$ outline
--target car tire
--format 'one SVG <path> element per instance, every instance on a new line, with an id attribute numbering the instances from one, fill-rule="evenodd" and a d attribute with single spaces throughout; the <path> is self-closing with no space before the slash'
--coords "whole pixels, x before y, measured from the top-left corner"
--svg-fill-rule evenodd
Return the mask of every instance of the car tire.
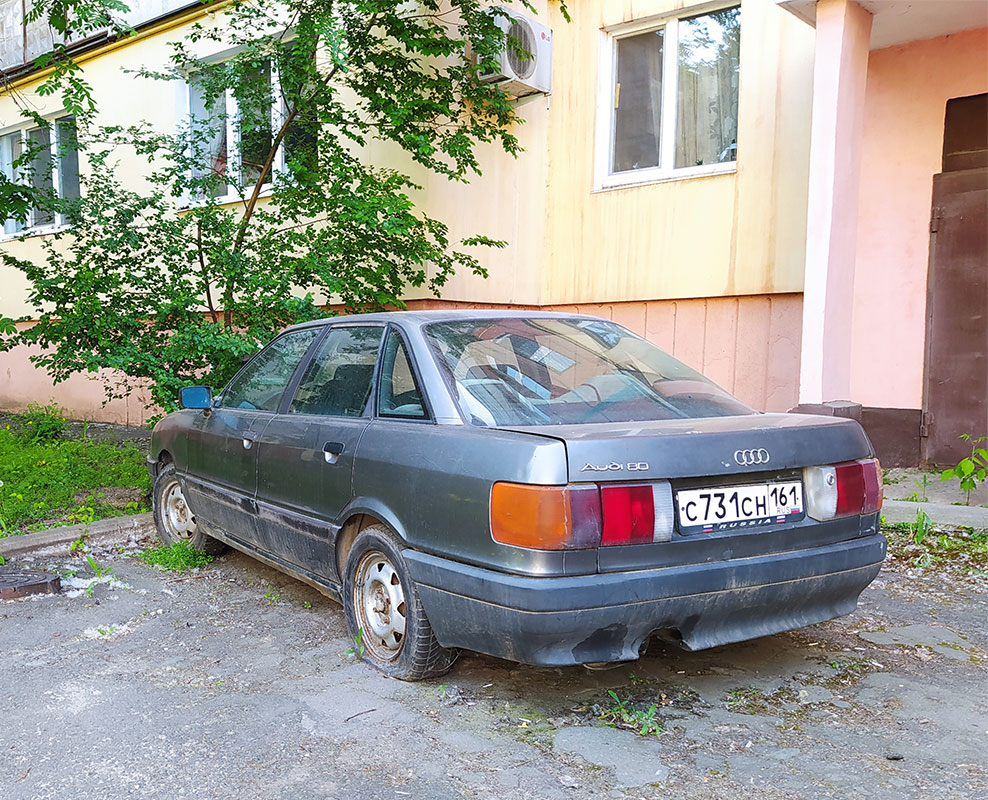
<path id="1" fill-rule="evenodd" d="M 410 578 L 398 541 L 385 527 L 376 524 L 361 531 L 355 539 L 347 557 L 343 590 L 344 607 L 348 631 L 355 642 L 358 655 L 366 662 L 395 678 L 410 681 L 439 676 L 447 672 L 455 661 L 459 651 L 440 646 L 426 616 L 414 582 Z"/>
<path id="2" fill-rule="evenodd" d="M 154 482 L 153 493 L 154 519 L 160 539 L 166 545 L 171 545 L 179 541 L 186 541 L 194 548 L 210 555 L 215 555 L 223 551 L 226 546 L 215 538 L 208 536 L 196 522 L 195 518 L 187 504 L 174 464 L 169 463 L 160 468 Z"/>

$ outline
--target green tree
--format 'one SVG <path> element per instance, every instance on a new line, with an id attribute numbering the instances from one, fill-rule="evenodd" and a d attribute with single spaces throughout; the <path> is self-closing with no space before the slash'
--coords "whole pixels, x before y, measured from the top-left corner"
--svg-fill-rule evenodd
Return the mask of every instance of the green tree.
<path id="1" fill-rule="evenodd" d="M 481 235 L 453 243 L 445 224 L 415 209 L 412 165 L 457 182 L 481 172 L 476 152 L 479 143 L 495 143 L 510 155 L 519 152 L 514 105 L 495 85 L 482 79 L 506 41 L 497 16 L 477 0 L 397 4 L 391 0 L 252 0 L 228 5 L 219 24 L 198 23 L 174 47 L 167 69 L 141 69 L 139 77 L 168 80 L 184 75 L 197 113 L 173 135 L 142 124 L 124 128 L 80 126 L 78 139 L 87 156 L 79 199 L 46 198 L 70 222 L 66 231 L 44 239 L 42 257 L 32 260 L 2 252 L 3 261 L 25 272 L 40 322 L 4 342 L 37 344 L 47 349 L 33 359 L 59 381 L 74 373 L 113 369 L 123 378 L 105 383 L 108 398 L 127 393 L 135 378 L 148 380 L 155 403 L 173 409 L 178 386 L 204 382 L 220 388 L 248 354 L 286 325 L 328 314 L 317 298 L 332 297 L 350 311 L 401 307 L 405 287 L 428 285 L 435 293 L 457 268 L 485 274 L 471 247 L 504 245 Z M 148 178 L 142 190 L 125 187 L 117 176 L 118 159 L 130 150 L 148 162 Z M 384 169 L 367 160 L 364 147 L 377 140 L 399 146 L 410 169 Z M 234 53 L 220 63 L 197 58 L 204 42 Z M 225 138 L 231 128 L 238 146 Z"/>

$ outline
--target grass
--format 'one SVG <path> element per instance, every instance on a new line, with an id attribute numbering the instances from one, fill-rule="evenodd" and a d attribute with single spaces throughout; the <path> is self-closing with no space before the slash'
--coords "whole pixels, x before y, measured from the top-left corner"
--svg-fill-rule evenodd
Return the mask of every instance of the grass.
<path id="1" fill-rule="evenodd" d="M 157 566 L 167 571 L 182 572 L 207 566 L 212 560 L 212 556 L 194 548 L 187 541 L 179 541 L 167 546 L 163 545 L 143 550 L 137 556 L 148 565 Z"/>
<path id="2" fill-rule="evenodd" d="M 100 502 L 99 495 L 81 506 L 73 498 L 80 492 L 90 492 L 105 487 L 136 487 L 145 492 L 150 491 L 150 481 L 142 453 L 137 447 L 87 439 L 33 439 L 8 426 L 0 430 L 0 537 L 61 525 L 81 523 L 148 510 L 145 503 L 132 503 L 130 508 L 118 509 Z"/>

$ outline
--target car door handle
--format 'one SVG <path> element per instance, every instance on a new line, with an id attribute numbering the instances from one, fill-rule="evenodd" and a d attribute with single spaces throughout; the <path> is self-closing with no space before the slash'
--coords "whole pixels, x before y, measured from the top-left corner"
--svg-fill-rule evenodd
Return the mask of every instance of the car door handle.
<path id="1" fill-rule="evenodd" d="M 333 441 L 324 443 L 323 452 L 326 463 L 331 464 L 335 464 L 345 448 L 345 444 L 340 442 L 331 442 Z"/>
<path id="2" fill-rule="evenodd" d="M 242 440 L 244 449 L 251 450 L 252 445 L 258 438 L 258 433 L 254 431 L 246 431 L 242 433 Z"/>

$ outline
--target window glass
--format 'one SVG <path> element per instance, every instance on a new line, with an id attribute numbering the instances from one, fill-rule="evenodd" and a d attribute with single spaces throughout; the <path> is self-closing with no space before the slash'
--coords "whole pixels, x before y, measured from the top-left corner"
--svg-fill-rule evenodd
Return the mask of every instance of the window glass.
<path id="1" fill-rule="evenodd" d="M 284 137 L 284 156 L 285 168 L 291 175 L 299 177 L 315 169 L 318 164 L 318 140 L 319 120 L 304 99 L 310 87 L 310 82 L 318 69 L 315 59 L 303 59 L 295 52 L 297 43 L 291 40 L 284 45 L 278 64 L 277 82 L 279 87 L 278 120 L 279 124 L 286 119 L 292 106 L 300 108 Z"/>
<path id="2" fill-rule="evenodd" d="M 50 194 L 53 189 L 51 131 L 46 128 L 34 128 L 27 132 L 32 154 L 30 168 L 32 185 L 37 190 L 45 194 Z M 33 210 L 32 219 L 33 225 L 50 225 L 54 223 L 54 214 L 50 208 L 37 207 Z"/>
<path id="3" fill-rule="evenodd" d="M 251 70 L 243 74 L 235 92 L 237 101 L 240 144 L 241 178 L 244 185 L 249 187 L 255 183 L 260 176 L 262 167 L 268 157 L 273 141 L 271 113 L 273 103 L 270 61 L 263 61 Z"/>
<path id="4" fill-rule="evenodd" d="M 194 173 L 194 178 L 200 179 L 213 173 L 217 179 L 215 184 L 210 183 L 210 193 L 214 196 L 221 196 L 227 193 L 226 181 L 228 158 L 225 95 L 215 98 L 209 98 L 201 84 L 192 83 L 189 88 L 190 93 L 191 137 L 193 151 L 200 166 Z"/>
<path id="5" fill-rule="evenodd" d="M 643 339 L 608 321 L 587 319 L 539 318 L 509 318 L 456 321 L 430 324 L 425 330 L 441 367 L 447 369 L 465 418 L 479 425 L 536 425 L 640 421 L 750 414 L 755 413 L 705 377 Z"/>
<path id="6" fill-rule="evenodd" d="M 405 346 L 400 336 L 392 331 L 389 335 L 385 348 L 380 382 L 379 409 L 380 416 L 390 417 L 423 419 L 428 417 Z"/>
<path id="7" fill-rule="evenodd" d="M 680 167 L 736 161 L 737 147 L 740 24 L 740 8 L 733 8 L 679 21 L 677 128 L 675 167 Z"/>
<path id="8" fill-rule="evenodd" d="M 63 117 L 56 121 L 58 141 L 58 156 L 60 189 L 60 197 L 64 199 L 71 199 L 78 198 L 80 193 L 79 184 L 79 169 L 78 146 L 76 123 L 74 117 Z"/>
<path id="9" fill-rule="evenodd" d="M 331 330 L 307 368 L 289 410 L 294 413 L 355 417 L 362 415 L 372 388 L 374 369 L 384 328 L 378 327 L 339 327 Z"/>
<path id="10" fill-rule="evenodd" d="M 42 199 L 37 206 L 27 210 L 23 221 L 10 216 L 3 221 L 3 233 L 12 234 L 34 226 L 48 226 L 63 221 L 52 202 L 58 198 L 71 199 L 79 197 L 79 160 L 75 119 L 68 116 L 55 119 L 49 127 L 23 128 L 0 135 L 0 171 L 7 180 L 29 182 Z"/>
<path id="11" fill-rule="evenodd" d="M 614 91 L 614 142 L 612 171 L 617 172 L 659 166 L 660 121 L 662 98 L 662 76 L 664 29 L 617 39 L 617 70 Z"/>
<path id="12" fill-rule="evenodd" d="M 311 328 L 283 335 L 272 342 L 253 359 L 244 370 L 235 377 L 223 392 L 220 405 L 226 408 L 238 408 L 254 410 L 277 411 L 283 393 L 302 358 L 319 333 L 319 329 Z"/>
<path id="13" fill-rule="evenodd" d="M 16 131 L 0 137 L 0 163 L 2 167 L 4 176 L 11 181 L 17 180 L 18 176 L 14 164 L 21 155 L 22 151 L 21 131 Z M 21 221 L 10 216 L 4 223 L 4 233 L 10 234 L 19 232 L 24 228 Z"/>

